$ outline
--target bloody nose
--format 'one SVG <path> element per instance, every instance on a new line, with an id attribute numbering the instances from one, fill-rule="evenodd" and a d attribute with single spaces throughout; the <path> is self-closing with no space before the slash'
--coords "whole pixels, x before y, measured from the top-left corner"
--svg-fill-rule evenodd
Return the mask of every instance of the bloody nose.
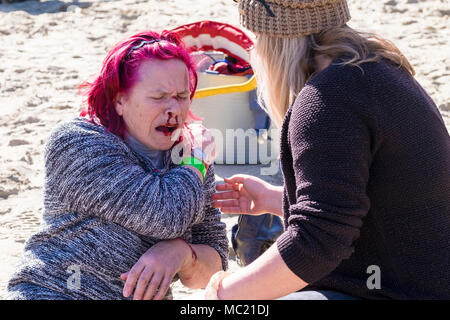
<path id="1" fill-rule="evenodd" d="M 178 122 L 178 116 L 173 116 L 173 113 L 172 112 L 168 112 L 168 118 L 167 123 L 170 124 L 176 124 L 177 126 Z M 171 122 L 171 120 L 173 121 L 175 122 Z"/>

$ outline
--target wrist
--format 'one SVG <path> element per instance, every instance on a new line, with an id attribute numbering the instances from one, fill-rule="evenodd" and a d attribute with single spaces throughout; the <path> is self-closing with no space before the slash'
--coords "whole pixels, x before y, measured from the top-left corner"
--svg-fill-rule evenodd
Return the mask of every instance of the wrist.
<path id="1" fill-rule="evenodd" d="M 266 190 L 264 200 L 265 198 L 265 205 L 264 205 L 267 212 L 276 215 L 282 215 L 282 203 L 283 187 L 281 186 L 276 186 L 269 184 L 267 184 L 267 188 Z"/>
<path id="2" fill-rule="evenodd" d="M 185 248 L 185 257 L 182 264 L 179 272 L 182 273 L 192 268 L 196 263 L 198 259 L 198 258 L 197 254 L 192 245 L 182 238 L 178 236 L 175 240 L 183 243 L 183 247 Z"/>

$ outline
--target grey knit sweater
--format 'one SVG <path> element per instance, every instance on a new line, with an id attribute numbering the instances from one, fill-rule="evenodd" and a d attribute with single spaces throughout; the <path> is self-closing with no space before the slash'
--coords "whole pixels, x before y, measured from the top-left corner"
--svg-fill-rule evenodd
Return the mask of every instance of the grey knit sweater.
<path id="1" fill-rule="evenodd" d="M 165 169 L 156 171 L 149 160 L 131 149 L 122 139 L 106 131 L 104 127 L 93 124 L 80 117 L 71 121 L 63 123 L 53 130 L 45 149 L 45 180 L 43 221 L 40 230 L 28 240 L 18 267 L 8 284 L 7 299 L 124 299 L 122 292 L 124 282 L 120 278 L 120 274 L 128 271 L 151 246 L 161 240 L 181 237 L 194 244 L 205 244 L 215 249 L 221 257 L 223 268 L 227 269 L 228 241 L 226 235 L 225 224 L 220 221 L 220 211 L 211 206 L 210 196 L 215 191 L 215 178 L 213 166 L 209 168 L 203 185 L 192 170 L 172 164 L 169 150 L 165 157 Z"/>

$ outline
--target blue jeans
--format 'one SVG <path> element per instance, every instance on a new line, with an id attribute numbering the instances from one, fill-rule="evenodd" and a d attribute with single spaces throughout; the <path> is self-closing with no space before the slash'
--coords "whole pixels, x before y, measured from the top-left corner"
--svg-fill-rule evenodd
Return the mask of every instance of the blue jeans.
<path id="1" fill-rule="evenodd" d="M 290 294 L 276 300 L 360 300 L 360 299 L 340 292 L 334 291 L 322 290 L 324 291 L 315 291 L 311 290 L 309 291 L 301 291 Z"/>

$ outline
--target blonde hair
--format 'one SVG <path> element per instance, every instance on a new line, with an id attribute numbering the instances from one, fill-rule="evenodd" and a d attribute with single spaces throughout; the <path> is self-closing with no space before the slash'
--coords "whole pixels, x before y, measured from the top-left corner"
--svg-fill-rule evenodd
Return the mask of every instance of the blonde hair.
<path id="1" fill-rule="evenodd" d="M 403 70 L 414 77 L 415 71 L 406 58 L 393 43 L 374 34 L 359 32 L 345 25 L 308 36 L 293 38 L 287 38 L 259 35 L 254 50 L 251 55 L 251 63 L 254 69 L 258 84 L 258 99 L 260 104 L 268 113 L 278 126 L 281 126 L 285 114 L 305 84 L 316 70 L 315 56 L 322 55 L 333 60 L 337 58 L 341 59 L 340 65 L 350 65 L 360 67 L 361 63 L 378 61 L 383 58 L 389 60 Z"/>

